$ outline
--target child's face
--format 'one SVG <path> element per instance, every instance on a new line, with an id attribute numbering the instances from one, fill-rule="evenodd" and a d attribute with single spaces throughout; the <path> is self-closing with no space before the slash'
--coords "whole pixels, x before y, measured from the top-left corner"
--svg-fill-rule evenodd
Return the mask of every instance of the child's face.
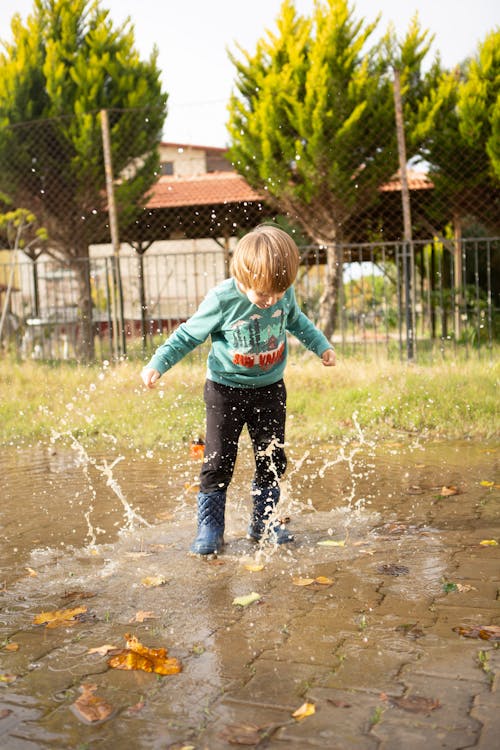
<path id="1" fill-rule="evenodd" d="M 247 288 L 240 284 L 239 285 L 241 290 L 247 297 L 251 303 L 262 309 L 269 308 L 275 304 L 284 296 L 285 292 L 265 292 Z"/>

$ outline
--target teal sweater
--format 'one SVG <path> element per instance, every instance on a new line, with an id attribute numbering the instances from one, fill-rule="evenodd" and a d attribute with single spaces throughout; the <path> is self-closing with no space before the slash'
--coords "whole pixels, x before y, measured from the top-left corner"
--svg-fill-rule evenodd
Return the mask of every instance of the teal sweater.
<path id="1" fill-rule="evenodd" d="M 252 388 L 269 385 L 278 381 L 283 377 L 288 349 L 286 331 L 296 336 L 306 347 L 320 356 L 325 350 L 333 348 L 328 340 L 299 309 L 293 287 L 289 288 L 281 299 L 271 307 L 262 309 L 251 303 L 245 294 L 240 291 L 234 279 L 230 277 L 210 291 L 191 318 L 179 326 L 163 345 L 158 348 L 148 365 L 162 374 L 172 367 L 187 354 L 211 336 L 211 346 L 207 363 L 207 378 L 227 386 Z"/>

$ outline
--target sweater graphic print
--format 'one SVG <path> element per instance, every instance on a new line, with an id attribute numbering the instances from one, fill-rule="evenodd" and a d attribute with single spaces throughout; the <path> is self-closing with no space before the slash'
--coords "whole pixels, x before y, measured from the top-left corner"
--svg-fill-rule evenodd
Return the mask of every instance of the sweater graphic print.
<path id="1" fill-rule="evenodd" d="M 249 368 L 257 366 L 266 371 L 285 358 L 285 344 L 284 340 L 285 322 L 285 317 L 282 309 L 277 309 L 272 315 L 271 322 L 262 327 L 263 316 L 256 312 L 247 320 L 239 320 L 234 323 L 230 332 L 230 342 L 233 352 L 232 363 Z"/>

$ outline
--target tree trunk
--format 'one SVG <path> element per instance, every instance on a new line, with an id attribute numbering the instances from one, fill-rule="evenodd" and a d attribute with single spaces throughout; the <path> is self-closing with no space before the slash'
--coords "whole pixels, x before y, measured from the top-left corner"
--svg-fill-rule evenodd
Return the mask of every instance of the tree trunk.
<path id="1" fill-rule="evenodd" d="M 343 255 L 343 249 L 337 244 L 327 245 L 326 252 L 326 258 L 324 288 L 320 299 L 319 326 L 327 338 L 331 338 L 337 326 L 339 290 L 342 283 Z"/>
<path id="2" fill-rule="evenodd" d="M 94 328 L 92 318 L 92 310 L 93 306 L 91 294 L 90 273 L 90 260 L 87 246 L 84 250 L 80 248 L 81 252 L 78 258 L 71 261 L 71 267 L 75 273 L 77 286 L 77 299 L 78 319 L 76 341 L 76 353 L 78 361 L 83 364 L 88 364 L 94 361 L 95 355 Z"/>

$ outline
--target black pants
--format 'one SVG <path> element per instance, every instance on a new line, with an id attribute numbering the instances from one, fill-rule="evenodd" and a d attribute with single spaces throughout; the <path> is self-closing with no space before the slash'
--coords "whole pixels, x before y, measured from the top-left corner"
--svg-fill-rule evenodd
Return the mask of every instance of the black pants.
<path id="1" fill-rule="evenodd" d="M 262 488 L 276 485 L 277 481 L 285 472 L 287 461 L 283 446 L 285 437 L 286 401 L 286 389 L 283 380 L 268 386 L 257 388 L 233 388 L 207 380 L 205 384 L 204 393 L 206 408 L 206 432 L 205 459 L 200 475 L 201 492 L 208 493 L 227 489 L 232 478 L 237 454 L 239 437 L 246 423 L 253 446 L 256 467 L 254 481 L 257 486 Z"/>

